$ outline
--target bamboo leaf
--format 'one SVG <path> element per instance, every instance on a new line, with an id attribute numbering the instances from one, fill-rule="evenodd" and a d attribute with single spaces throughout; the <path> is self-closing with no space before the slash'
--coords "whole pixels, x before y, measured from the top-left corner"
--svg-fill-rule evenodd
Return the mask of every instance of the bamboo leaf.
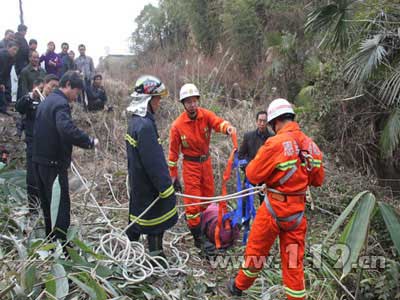
<path id="1" fill-rule="evenodd" d="M 52 268 L 52 273 L 55 277 L 56 289 L 56 295 L 57 299 L 61 299 L 68 295 L 69 291 L 69 287 L 68 280 L 66 276 L 67 275 L 63 266 L 59 264 L 55 264 Z"/>
<path id="2" fill-rule="evenodd" d="M 363 191 L 355 196 L 353 199 L 343 212 L 336 221 L 328 233 L 323 242 L 325 245 L 328 240 L 338 229 L 344 222 L 351 212 L 362 196 L 369 192 L 367 191 Z"/>
<path id="3" fill-rule="evenodd" d="M 88 294 L 91 299 L 96 299 L 96 292 L 89 286 L 85 283 L 81 281 L 81 280 L 74 276 L 69 276 L 69 280 L 70 279 L 81 289 L 87 294 Z"/>
<path id="4" fill-rule="evenodd" d="M 87 273 L 83 273 L 76 276 L 70 276 L 69 278 L 75 282 L 83 291 L 89 295 L 91 299 L 96 300 L 105 300 L 107 299 L 107 295 L 104 289 Z"/>
<path id="5" fill-rule="evenodd" d="M 399 256 L 400 254 L 400 222 L 399 217 L 394 208 L 388 204 L 381 202 L 379 202 L 379 208 L 388 230 L 395 247 L 398 253 Z"/>
<path id="6" fill-rule="evenodd" d="M 48 274 L 46 277 L 45 288 L 46 291 L 51 295 L 55 296 L 56 294 L 56 282 L 53 275 L 52 274 Z"/>
<path id="7" fill-rule="evenodd" d="M 53 230 L 56 224 L 59 208 L 60 200 L 60 196 L 61 192 L 59 183 L 58 178 L 58 176 L 57 176 L 53 184 L 52 192 L 51 207 L 51 220 Z"/>
<path id="8" fill-rule="evenodd" d="M 36 266 L 34 265 L 32 265 L 24 272 L 23 277 L 24 287 L 28 295 L 31 292 L 36 281 Z"/>
<path id="9" fill-rule="evenodd" d="M 355 213 L 354 220 L 350 229 L 347 238 L 345 239 L 345 243 L 350 251 L 348 260 L 344 255 L 346 261 L 344 264 L 343 271 L 341 279 L 342 279 L 351 272 L 353 264 L 357 262 L 360 253 L 364 245 L 371 217 L 373 213 L 376 201 L 375 197 L 372 193 L 368 192 L 361 197 L 359 205 Z"/>
<path id="10" fill-rule="evenodd" d="M 73 242 L 74 243 L 82 250 L 86 253 L 91 255 L 98 259 L 104 259 L 107 257 L 105 256 L 100 254 L 93 251 L 93 249 L 91 248 L 83 242 L 82 241 L 78 239 L 74 239 Z"/>

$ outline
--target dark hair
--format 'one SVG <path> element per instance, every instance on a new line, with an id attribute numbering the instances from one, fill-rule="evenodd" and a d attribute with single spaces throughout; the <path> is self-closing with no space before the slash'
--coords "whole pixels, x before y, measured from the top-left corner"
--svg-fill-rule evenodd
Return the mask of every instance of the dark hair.
<path id="1" fill-rule="evenodd" d="M 59 80 L 58 76 L 57 76 L 53 74 L 49 74 L 44 77 L 44 81 L 46 84 L 53 80 L 58 81 L 59 81 Z"/>
<path id="2" fill-rule="evenodd" d="M 5 36 L 9 33 L 15 34 L 14 33 L 14 31 L 10 29 L 7 29 L 5 32 Z"/>
<path id="3" fill-rule="evenodd" d="M 68 54 L 69 53 L 71 53 L 72 52 L 75 56 L 75 52 L 73 50 L 69 50 Z"/>
<path id="4" fill-rule="evenodd" d="M 29 58 L 31 58 L 33 53 L 36 53 L 34 52 L 38 53 L 38 51 L 34 50 L 30 50 L 29 53 Z"/>
<path id="5" fill-rule="evenodd" d="M 61 49 L 63 46 L 67 46 L 69 49 L 69 44 L 67 42 L 63 42 L 61 45 Z"/>
<path id="6" fill-rule="evenodd" d="M 96 74 L 95 76 L 94 74 L 93 80 L 96 80 L 98 78 L 103 79 L 101 74 Z"/>
<path id="7" fill-rule="evenodd" d="M 38 78 L 33 81 L 33 86 L 37 86 L 45 82 L 44 81 L 42 78 Z"/>
<path id="8" fill-rule="evenodd" d="M 81 77 L 77 72 L 73 71 L 67 71 L 62 77 L 60 81 L 60 87 L 64 88 L 66 87 L 68 82 L 69 82 L 72 89 L 76 88 L 83 89 L 84 87 L 84 83 Z"/>
<path id="9" fill-rule="evenodd" d="M 27 31 L 28 27 L 26 25 L 22 24 L 20 24 L 17 29 L 18 33 L 19 32 Z"/>
<path id="10" fill-rule="evenodd" d="M 80 44 L 78 47 L 78 49 L 82 47 L 86 49 L 85 45 L 84 44 Z"/>
<path id="11" fill-rule="evenodd" d="M 288 120 L 293 121 L 294 121 L 295 117 L 295 115 L 291 113 L 288 113 L 284 114 L 274 119 L 273 121 L 277 120 L 282 121 Z"/>
<path id="12" fill-rule="evenodd" d="M 7 44 L 7 48 L 10 48 L 15 47 L 19 48 L 19 46 L 15 41 L 11 41 Z"/>
<path id="13" fill-rule="evenodd" d="M 46 44 L 48 45 L 52 44 L 55 48 L 55 43 L 52 41 L 50 41 Z"/>
<path id="14" fill-rule="evenodd" d="M 265 111 L 260 111 L 259 112 L 258 111 L 256 115 L 256 119 L 257 121 L 259 116 L 264 114 L 267 115 L 267 112 Z"/>
<path id="15" fill-rule="evenodd" d="M 38 44 L 37 40 L 35 39 L 30 39 L 29 41 L 29 45 L 36 44 Z"/>

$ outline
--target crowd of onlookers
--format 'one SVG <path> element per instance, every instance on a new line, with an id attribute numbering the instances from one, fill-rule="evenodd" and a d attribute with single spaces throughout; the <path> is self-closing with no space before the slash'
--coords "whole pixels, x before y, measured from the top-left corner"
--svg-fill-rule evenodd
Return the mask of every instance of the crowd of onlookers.
<path id="1" fill-rule="evenodd" d="M 9 105 L 12 101 L 12 82 L 11 77 L 13 66 L 18 79 L 16 100 L 17 101 L 29 93 L 35 92 L 41 94 L 45 98 L 53 89 L 58 87 L 58 82 L 67 71 L 75 71 L 79 73 L 84 80 L 85 88 L 78 100 L 87 110 L 92 111 L 100 110 L 104 109 L 107 98 L 106 94 L 102 85 L 102 75 L 95 73 L 95 68 L 92 58 L 86 55 L 86 48 L 83 43 L 78 46 L 79 55 L 76 59 L 74 51 L 69 49 L 69 44 L 64 41 L 61 45 L 61 52 L 57 53 L 55 43 L 51 41 L 47 43 L 47 50 L 45 54 L 40 55 L 37 49 L 38 41 L 35 39 L 26 40 L 27 29 L 26 25 L 22 24 L 18 26 L 17 33 L 10 29 L 6 30 L 4 37 L 0 42 L 0 112 L 7 115 Z M 44 84 L 37 84 L 42 81 Z M 53 88 L 49 89 L 49 84 Z"/>

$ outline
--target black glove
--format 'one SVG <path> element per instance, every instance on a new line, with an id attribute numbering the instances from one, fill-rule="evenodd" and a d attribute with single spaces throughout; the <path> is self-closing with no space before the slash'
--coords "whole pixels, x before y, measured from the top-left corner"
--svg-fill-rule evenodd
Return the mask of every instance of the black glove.
<path id="1" fill-rule="evenodd" d="M 177 177 L 173 183 L 173 186 L 175 190 L 175 192 L 182 192 L 182 187 L 180 182 L 178 178 Z"/>

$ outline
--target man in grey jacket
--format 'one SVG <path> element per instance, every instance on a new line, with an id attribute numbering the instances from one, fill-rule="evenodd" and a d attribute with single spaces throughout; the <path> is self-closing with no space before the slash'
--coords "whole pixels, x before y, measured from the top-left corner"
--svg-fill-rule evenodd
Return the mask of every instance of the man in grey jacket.
<path id="1" fill-rule="evenodd" d="M 83 77 L 85 81 L 85 83 L 87 82 L 91 83 L 90 82 L 93 78 L 95 74 L 95 70 L 93 61 L 91 57 L 85 55 L 86 48 L 85 45 L 81 44 L 78 48 L 80 55 L 78 58 L 76 58 L 75 62 L 79 71 Z"/>

